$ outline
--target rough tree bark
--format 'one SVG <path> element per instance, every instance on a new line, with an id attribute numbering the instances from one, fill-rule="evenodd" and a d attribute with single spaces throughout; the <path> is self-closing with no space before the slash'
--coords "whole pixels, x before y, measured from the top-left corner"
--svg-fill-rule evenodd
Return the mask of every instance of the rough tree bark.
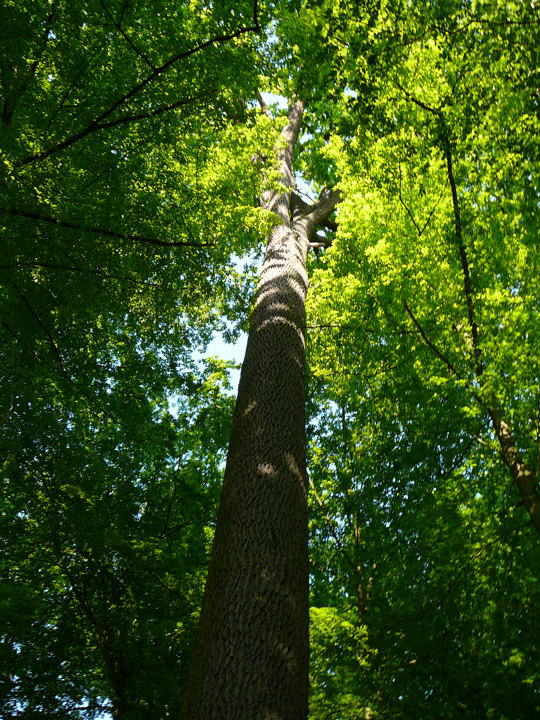
<path id="1" fill-rule="evenodd" d="M 336 206 L 338 193 L 325 190 L 312 206 L 296 200 L 293 156 L 305 106 L 298 100 L 290 105 L 287 124 L 281 134 L 278 162 L 283 192 L 267 191 L 262 198 L 262 205 L 276 214 L 276 224 L 271 231 L 251 319 L 249 337 L 238 390 L 215 537 L 184 710 L 186 720 L 304 720 L 307 716 L 308 674 L 308 598 L 307 511 L 305 457 L 304 362 L 305 299 L 308 285 L 306 262 L 310 237 Z"/>
<path id="2" fill-rule="evenodd" d="M 513 434 L 498 408 L 489 408 L 489 414 L 493 428 L 498 439 L 502 458 L 508 468 L 520 495 L 521 503 L 529 514 L 533 526 L 538 534 L 540 534 L 540 495 L 537 490 L 537 472 L 526 466 L 523 461 Z"/>

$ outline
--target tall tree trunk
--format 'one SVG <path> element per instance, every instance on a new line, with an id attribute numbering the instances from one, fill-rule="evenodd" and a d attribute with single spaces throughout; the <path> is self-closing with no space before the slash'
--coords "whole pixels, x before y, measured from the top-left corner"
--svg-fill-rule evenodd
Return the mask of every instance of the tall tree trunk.
<path id="1" fill-rule="evenodd" d="M 537 481 L 536 472 L 525 465 L 518 449 L 516 441 L 508 425 L 502 417 L 501 410 L 491 407 L 489 414 L 493 427 L 499 442 L 502 458 L 507 466 L 516 485 L 521 498 L 521 503 L 529 514 L 532 523 L 537 533 L 540 534 L 540 495 L 537 489 Z"/>
<path id="2" fill-rule="evenodd" d="M 262 203 L 280 218 L 271 232 L 257 292 L 236 403 L 215 537 L 199 626 L 199 633 L 185 701 L 185 720 L 304 720 L 307 716 L 308 672 L 308 579 L 304 393 L 306 266 L 309 238 L 320 221 L 330 213 L 337 200 L 336 193 L 326 193 L 306 212 L 291 202 L 294 185 L 293 155 L 303 113 L 303 104 L 299 100 L 291 105 L 288 124 L 283 131 L 278 159 L 284 192 L 265 192 Z"/>
<path id="3" fill-rule="evenodd" d="M 533 526 L 540 535 L 540 496 L 537 485 L 538 462 L 535 469 L 526 466 L 521 456 L 514 436 L 504 417 L 504 409 L 495 405 L 488 408 L 488 413 L 493 429 L 498 440 L 502 458 L 510 472 L 521 498 L 521 503 L 529 514 Z M 451 190 L 454 219 L 455 234 L 458 246 L 463 279 L 463 286 L 474 356 L 476 377 L 480 381 L 484 372 L 479 336 L 479 328 L 476 318 L 473 296 L 469 261 L 462 231 L 461 213 L 456 182 L 453 170 L 453 161 L 450 138 L 447 124 L 441 112 L 430 110 L 438 116 L 441 123 L 443 145 L 447 167 L 447 174 Z M 446 362 L 456 375 L 455 369 Z"/>

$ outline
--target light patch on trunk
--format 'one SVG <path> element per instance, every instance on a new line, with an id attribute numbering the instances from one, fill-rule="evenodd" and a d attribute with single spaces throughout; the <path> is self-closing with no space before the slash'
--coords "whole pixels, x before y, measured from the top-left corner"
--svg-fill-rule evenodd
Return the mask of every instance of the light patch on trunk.
<path id="1" fill-rule="evenodd" d="M 254 399 L 248 403 L 243 412 L 244 416 L 246 416 L 257 407 L 257 403 Z"/>
<path id="2" fill-rule="evenodd" d="M 277 476 L 277 471 L 275 467 L 270 463 L 263 462 L 265 463 L 260 463 L 257 467 L 258 472 L 260 475 L 273 476 Z"/>

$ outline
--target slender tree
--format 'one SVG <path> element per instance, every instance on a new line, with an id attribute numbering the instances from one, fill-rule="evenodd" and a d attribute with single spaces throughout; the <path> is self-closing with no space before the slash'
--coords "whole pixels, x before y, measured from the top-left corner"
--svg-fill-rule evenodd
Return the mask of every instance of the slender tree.
<path id="1" fill-rule="evenodd" d="M 308 285 L 306 262 L 310 241 L 318 225 L 326 220 L 338 201 L 338 192 L 324 190 L 316 202 L 309 206 L 296 195 L 293 159 L 305 104 L 298 99 L 290 105 L 287 124 L 281 133 L 277 161 L 282 187 L 264 192 L 260 203 L 277 217 L 271 231 L 256 296 L 234 415 L 217 526 L 200 621 L 199 636 L 185 703 L 185 715 L 193 720 L 265 718 L 279 720 L 301 720 L 307 716 L 308 678 L 308 580 L 304 386 L 305 342 L 305 301 Z"/>

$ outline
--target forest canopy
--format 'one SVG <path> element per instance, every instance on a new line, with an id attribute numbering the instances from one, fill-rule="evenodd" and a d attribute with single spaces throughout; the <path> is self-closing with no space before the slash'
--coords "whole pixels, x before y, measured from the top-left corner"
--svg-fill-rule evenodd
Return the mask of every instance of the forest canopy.
<path id="1" fill-rule="evenodd" d="M 0 714 L 5 718 L 128 719 L 195 718 L 188 705 L 194 649 L 214 534 L 235 402 L 230 362 L 203 354 L 217 332 L 232 342 L 251 326 L 267 280 L 255 281 L 266 249 L 266 268 L 280 226 L 302 235 L 306 274 L 305 369 L 310 633 L 309 720 L 437 720 L 441 718 L 523 720 L 540 716 L 540 487 L 540 414 L 539 85 L 540 9 L 536 0 L 321 0 L 202 2 L 195 0 L 5 0 L 0 11 L 0 278 L 1 565 L 0 588 Z M 270 369 L 253 378 L 272 395 Z M 271 718 L 306 720 L 305 711 L 284 712 Z M 289 506 L 284 505 L 273 510 L 286 520 Z"/>

